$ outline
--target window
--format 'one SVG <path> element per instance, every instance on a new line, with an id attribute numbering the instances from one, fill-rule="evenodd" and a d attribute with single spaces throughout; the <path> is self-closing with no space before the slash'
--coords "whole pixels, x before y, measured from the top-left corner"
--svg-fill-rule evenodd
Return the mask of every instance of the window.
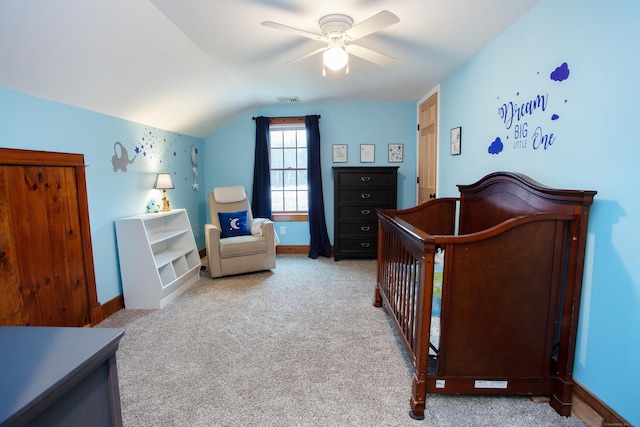
<path id="1" fill-rule="evenodd" d="M 307 220 L 308 216 L 307 158 L 306 128 L 302 119 L 273 119 L 270 128 L 270 159 L 272 211 L 275 219 L 282 220 Z M 275 120 L 279 120 L 281 123 L 274 123 Z"/>

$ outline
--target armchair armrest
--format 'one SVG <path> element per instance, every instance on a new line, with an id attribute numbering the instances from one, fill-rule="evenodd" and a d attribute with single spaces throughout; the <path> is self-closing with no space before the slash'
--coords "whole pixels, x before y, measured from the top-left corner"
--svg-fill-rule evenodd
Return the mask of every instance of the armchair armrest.
<path id="1" fill-rule="evenodd" d="M 216 226 L 212 224 L 205 224 L 204 228 L 205 230 L 205 240 L 208 247 L 208 239 L 215 239 L 219 241 L 220 237 L 220 229 Z"/>
<path id="2" fill-rule="evenodd" d="M 272 221 L 267 219 L 261 223 L 262 234 L 267 241 L 268 248 L 274 247 L 280 242 L 275 232 L 275 225 Z"/>
<path id="3" fill-rule="evenodd" d="M 269 247 L 279 244 L 279 240 L 277 235 L 275 232 L 275 226 L 272 220 L 264 218 L 254 218 L 252 225 L 252 234 L 264 236 L 267 241 Z"/>
<path id="4" fill-rule="evenodd" d="M 220 261 L 221 257 L 219 247 L 220 249 L 220 229 L 216 226 L 212 224 L 205 224 L 204 228 L 205 234 L 205 238 L 206 254 L 208 262 L 209 269 L 211 272 L 220 271 Z"/>

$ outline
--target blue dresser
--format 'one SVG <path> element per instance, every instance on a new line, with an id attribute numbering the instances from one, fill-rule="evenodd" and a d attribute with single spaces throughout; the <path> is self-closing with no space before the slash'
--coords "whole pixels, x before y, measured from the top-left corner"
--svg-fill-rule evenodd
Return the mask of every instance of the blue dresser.
<path id="1" fill-rule="evenodd" d="M 124 332 L 120 329 L 43 327 L 0 327 L 0 426 L 122 426 L 122 421 L 115 354 Z"/>

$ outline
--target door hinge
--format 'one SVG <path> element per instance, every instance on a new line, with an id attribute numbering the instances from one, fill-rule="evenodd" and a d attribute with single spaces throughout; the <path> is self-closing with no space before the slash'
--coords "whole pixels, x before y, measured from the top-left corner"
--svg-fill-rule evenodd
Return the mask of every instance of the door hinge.
<path id="1" fill-rule="evenodd" d="M 419 184 L 420 182 L 420 177 L 418 177 L 420 176 L 416 177 L 416 183 Z"/>
<path id="2" fill-rule="evenodd" d="M 417 124 L 417 130 L 419 133 L 420 129 L 420 124 Z"/>

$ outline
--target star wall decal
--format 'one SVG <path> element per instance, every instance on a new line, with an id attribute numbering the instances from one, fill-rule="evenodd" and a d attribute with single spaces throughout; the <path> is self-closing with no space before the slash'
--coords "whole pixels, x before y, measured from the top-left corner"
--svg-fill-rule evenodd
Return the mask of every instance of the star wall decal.
<path id="1" fill-rule="evenodd" d="M 195 181 L 192 185 L 192 188 L 196 191 L 200 190 L 199 189 L 199 184 L 196 182 Z"/>

